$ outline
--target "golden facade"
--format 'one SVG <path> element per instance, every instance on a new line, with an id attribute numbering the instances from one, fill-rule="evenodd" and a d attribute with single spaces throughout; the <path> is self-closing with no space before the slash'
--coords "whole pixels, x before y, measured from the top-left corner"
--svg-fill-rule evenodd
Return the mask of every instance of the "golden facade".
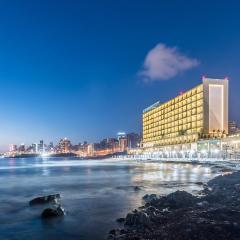
<path id="1" fill-rule="evenodd" d="M 160 146 L 167 145 L 184 143 L 197 141 L 202 133 L 206 132 L 205 127 L 204 120 L 206 123 L 206 117 L 204 117 L 206 110 L 204 110 L 204 105 L 206 105 L 206 101 L 203 100 L 206 98 L 205 88 L 209 86 L 209 78 L 206 85 L 204 82 L 200 85 L 178 96 L 167 102 L 162 104 L 158 102 L 143 111 L 143 146 L 146 147 Z M 219 84 L 218 79 L 217 81 L 211 80 L 210 82 Z"/>

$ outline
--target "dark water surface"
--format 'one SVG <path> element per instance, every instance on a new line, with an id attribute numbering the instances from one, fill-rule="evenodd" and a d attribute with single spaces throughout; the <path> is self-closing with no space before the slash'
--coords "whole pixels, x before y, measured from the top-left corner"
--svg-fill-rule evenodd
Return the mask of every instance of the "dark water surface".
<path id="1" fill-rule="evenodd" d="M 114 220 L 120 217 L 125 217 L 126 213 L 142 204 L 142 196 L 148 193 L 166 194 L 179 189 L 193 192 L 202 188 L 195 183 L 200 181 L 205 182 L 217 175 L 217 172 L 212 170 L 209 166 L 185 164 L 181 163 L 163 163 L 155 161 L 117 160 L 82 160 L 71 158 L 30 158 L 26 159 L 0 159 L 0 239 L 94 239 L 104 239 L 108 231 L 118 225 Z M 68 214 L 63 218 L 45 221 L 41 220 L 40 215 L 44 206 L 30 207 L 28 203 L 34 197 L 45 194 L 51 194 L 54 193 L 60 193 L 62 197 L 61 201 Z M 133 186 L 141 186 L 141 191 L 135 191 Z"/>

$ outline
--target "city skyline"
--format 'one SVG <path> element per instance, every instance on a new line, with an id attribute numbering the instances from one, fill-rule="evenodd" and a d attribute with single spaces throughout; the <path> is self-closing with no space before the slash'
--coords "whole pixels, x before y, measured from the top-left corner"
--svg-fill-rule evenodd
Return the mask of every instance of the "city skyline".
<path id="1" fill-rule="evenodd" d="M 7 150 L 10 143 L 30 143 L 43 139 L 47 142 L 55 142 L 66 135 L 74 142 L 96 142 L 107 136 L 114 136 L 117 131 L 134 132 L 141 132 L 141 115 L 144 108 L 159 100 L 163 102 L 196 85 L 203 75 L 220 78 L 228 77 L 230 82 L 229 97 L 229 119 L 240 121 L 239 106 L 240 98 L 238 91 L 240 84 L 238 78 L 240 71 L 238 66 L 240 51 L 237 46 L 240 36 L 237 30 L 239 21 L 238 7 L 230 3 L 210 3 L 197 6 L 190 2 L 185 5 L 176 1 L 169 3 L 162 3 L 151 1 L 138 3 L 122 1 L 118 3 L 105 2 L 101 3 L 94 1 L 93 5 L 86 2 L 48 2 L 40 1 L 33 4 L 29 1 L 18 2 L 13 3 L 4 2 L 0 11 L 2 20 L 0 24 L 1 34 L 0 44 L 1 52 L 0 61 L 1 103 L 0 107 L 1 111 L 0 127 L 1 131 L 0 146 L 1 151 Z"/>
<path id="2" fill-rule="evenodd" d="M 141 142 L 141 137 L 139 134 L 131 132 L 132 133 L 119 132 L 115 137 L 111 137 L 105 138 L 98 142 L 90 143 L 86 141 L 83 142 L 73 143 L 70 139 L 66 138 L 59 139 L 57 143 L 52 143 L 54 142 L 47 143 L 42 140 L 29 144 L 29 145 L 22 143 L 18 145 L 16 144 L 10 144 L 8 150 L 4 154 L 5 157 L 20 157 L 18 156 L 33 157 L 39 156 L 46 157 L 57 157 L 66 156 L 64 157 L 76 156 L 85 158 L 88 157 L 103 157 L 109 156 L 126 154 L 127 151 L 140 148 Z"/>

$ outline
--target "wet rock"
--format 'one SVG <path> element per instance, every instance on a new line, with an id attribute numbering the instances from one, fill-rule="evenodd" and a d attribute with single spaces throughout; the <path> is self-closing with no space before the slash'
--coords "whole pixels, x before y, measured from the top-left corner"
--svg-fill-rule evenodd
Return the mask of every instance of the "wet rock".
<path id="1" fill-rule="evenodd" d="M 153 203 L 154 206 L 160 208 L 168 208 L 172 209 L 188 207 L 193 206 L 198 200 L 198 198 L 189 193 L 185 191 L 176 191 L 166 196 L 161 198 Z"/>
<path id="2" fill-rule="evenodd" d="M 206 195 L 210 193 L 211 192 L 211 188 L 210 190 L 208 186 L 204 186 L 203 190 L 199 192 L 202 193 L 204 195 Z"/>
<path id="3" fill-rule="evenodd" d="M 57 203 L 60 198 L 60 194 L 53 194 L 51 195 L 44 196 L 38 197 L 33 199 L 29 202 L 30 206 L 41 204 L 51 203 L 49 202 Z"/>
<path id="4" fill-rule="evenodd" d="M 118 218 L 116 221 L 120 223 L 121 223 L 125 222 L 125 218 Z"/>
<path id="5" fill-rule="evenodd" d="M 64 216 L 66 213 L 64 209 L 65 208 L 60 207 L 62 206 L 58 206 L 56 207 L 48 208 L 44 209 L 41 215 L 41 216 L 43 219 L 47 219 L 51 218 Z"/>
<path id="6" fill-rule="evenodd" d="M 234 187 L 237 192 L 240 192 L 240 182 L 239 184 L 235 184 Z"/>
<path id="7" fill-rule="evenodd" d="M 138 225 L 136 224 L 146 225 L 146 226 L 150 224 L 150 219 L 147 213 L 143 212 L 139 212 L 135 213 L 131 213 L 127 214 L 126 220 L 125 224 L 128 225 Z"/>
<path id="8" fill-rule="evenodd" d="M 209 182 L 206 194 L 200 197 L 196 197 L 184 191 L 178 191 L 160 198 L 154 198 L 149 203 L 135 211 L 130 213 L 127 215 L 124 227 L 120 232 L 115 235 L 111 235 L 112 239 L 126 239 L 130 240 L 141 239 L 185 240 L 189 239 L 198 240 L 239 240 L 240 232 L 240 171 L 232 174 L 217 177 Z"/>
<path id="9" fill-rule="evenodd" d="M 116 240 L 125 239 L 125 235 L 126 231 L 122 229 L 121 230 L 119 229 L 111 229 L 113 230 L 109 231 L 109 234 L 107 239 L 112 239 Z"/>
<path id="10" fill-rule="evenodd" d="M 136 191 L 140 191 L 142 189 L 138 186 L 135 186 L 134 189 Z"/>
<path id="11" fill-rule="evenodd" d="M 119 231 L 117 229 L 113 229 L 109 231 L 109 234 L 114 235 L 116 235 Z"/>
<path id="12" fill-rule="evenodd" d="M 155 194 L 147 194 L 145 195 L 144 195 L 142 199 L 147 203 L 149 203 L 153 201 L 157 200 L 160 198 Z"/>
<path id="13" fill-rule="evenodd" d="M 209 206 L 209 203 L 206 201 L 201 201 L 203 202 L 199 202 L 198 201 L 197 206 L 204 208 Z"/>
<path id="14" fill-rule="evenodd" d="M 222 175 L 218 176 L 208 182 L 208 186 L 212 187 L 213 189 L 216 186 L 222 187 L 227 186 L 229 188 L 234 187 L 235 184 L 239 184 L 240 182 L 240 172 L 235 172 L 231 174 Z"/>

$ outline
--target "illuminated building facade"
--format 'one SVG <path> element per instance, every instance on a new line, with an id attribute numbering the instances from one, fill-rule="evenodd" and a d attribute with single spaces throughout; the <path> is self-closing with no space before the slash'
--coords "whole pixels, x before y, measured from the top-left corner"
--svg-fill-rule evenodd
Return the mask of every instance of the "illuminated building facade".
<path id="1" fill-rule="evenodd" d="M 71 152 L 71 144 L 70 140 L 69 140 L 66 138 L 62 139 L 61 139 L 58 144 L 57 148 L 57 152 L 62 153 L 67 153 Z"/>
<path id="2" fill-rule="evenodd" d="M 228 134 L 228 79 L 212 79 L 203 77 L 201 84 L 164 103 L 157 102 L 143 111 L 143 147 L 148 148 L 169 145 L 188 143 L 194 142 L 201 138 L 221 137 L 222 136 Z"/>
<path id="3" fill-rule="evenodd" d="M 17 150 L 17 145 L 13 144 L 12 143 L 9 147 L 9 151 L 12 152 L 16 152 Z"/>

